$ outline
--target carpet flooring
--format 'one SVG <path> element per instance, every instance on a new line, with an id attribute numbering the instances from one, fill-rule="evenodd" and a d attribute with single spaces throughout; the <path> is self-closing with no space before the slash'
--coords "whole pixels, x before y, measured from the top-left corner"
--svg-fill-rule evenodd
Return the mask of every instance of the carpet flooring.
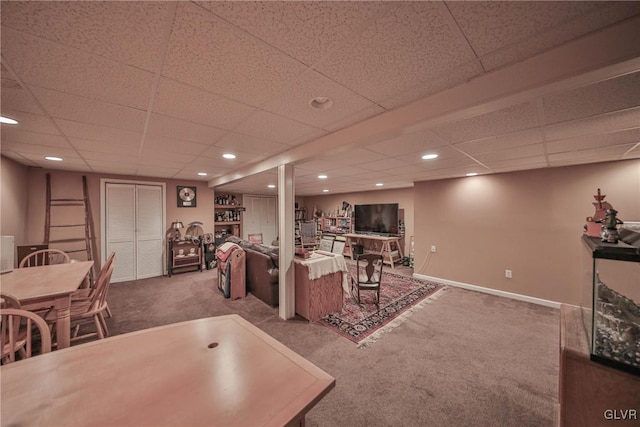
<path id="1" fill-rule="evenodd" d="M 375 302 L 375 292 L 369 291 L 361 291 L 359 305 L 355 295 L 344 294 L 343 309 L 339 312 L 330 314 L 319 321 L 323 325 L 342 336 L 360 345 L 376 340 L 387 330 L 397 326 L 412 311 L 423 306 L 426 300 L 445 287 L 440 284 L 421 280 L 395 273 L 383 272 L 380 291 L 379 309 Z M 350 274 L 355 275 L 355 266 L 349 265 Z"/>
<path id="2" fill-rule="evenodd" d="M 555 309 L 451 287 L 441 291 L 435 303 L 414 312 L 400 325 L 369 346 L 360 348 L 318 323 L 310 323 L 299 317 L 287 321 L 280 319 L 277 310 L 250 295 L 238 301 L 225 300 L 215 286 L 215 270 L 112 284 L 108 302 L 115 317 L 107 320 L 112 335 L 190 319 L 236 313 L 249 321 L 336 378 L 336 387 L 307 414 L 307 427 L 460 426 L 523 426 L 540 427 L 557 425 L 559 342 L 559 312 Z"/>

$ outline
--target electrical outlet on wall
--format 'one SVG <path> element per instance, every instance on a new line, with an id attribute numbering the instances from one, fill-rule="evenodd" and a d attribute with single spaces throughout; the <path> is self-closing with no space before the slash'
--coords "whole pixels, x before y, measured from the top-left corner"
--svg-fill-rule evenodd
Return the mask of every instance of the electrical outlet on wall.
<path id="1" fill-rule="evenodd" d="M 505 277 L 509 279 L 513 278 L 512 277 L 512 270 L 507 269 L 506 271 L 505 269 Z"/>

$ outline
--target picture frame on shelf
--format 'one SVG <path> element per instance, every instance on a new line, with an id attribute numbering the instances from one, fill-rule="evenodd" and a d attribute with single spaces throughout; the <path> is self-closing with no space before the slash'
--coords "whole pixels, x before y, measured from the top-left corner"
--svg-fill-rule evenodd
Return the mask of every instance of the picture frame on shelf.
<path id="1" fill-rule="evenodd" d="M 196 190 L 197 190 L 195 186 L 177 186 L 177 207 L 197 207 L 197 195 Z"/>

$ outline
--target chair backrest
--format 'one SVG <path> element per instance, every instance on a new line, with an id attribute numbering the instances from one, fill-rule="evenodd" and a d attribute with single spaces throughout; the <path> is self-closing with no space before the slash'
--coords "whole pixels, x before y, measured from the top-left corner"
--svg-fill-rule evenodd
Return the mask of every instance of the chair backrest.
<path id="1" fill-rule="evenodd" d="M 50 331 L 46 322 L 38 315 L 29 311 L 18 309 L 0 309 L 0 334 L 1 356 L 3 363 L 10 363 L 16 360 L 15 353 L 24 351 L 23 357 L 31 357 L 33 353 L 32 349 L 33 345 L 33 328 L 34 324 L 38 328 L 40 335 L 40 353 L 47 353 L 51 351 L 51 338 Z"/>
<path id="2" fill-rule="evenodd" d="M 359 254 L 356 259 L 356 264 L 358 283 L 361 284 L 365 284 L 369 285 L 376 284 L 380 285 L 382 277 L 383 261 L 383 256 L 380 254 Z"/>
<path id="3" fill-rule="evenodd" d="M 18 299 L 15 297 L 11 295 L 3 293 L 0 293 L 0 308 L 2 309 L 6 309 L 10 308 L 15 309 L 21 309 L 21 305 Z"/>
<path id="4" fill-rule="evenodd" d="M 45 249 L 36 251 L 23 258 L 19 265 L 19 268 L 39 266 L 45 265 L 69 263 L 70 259 L 69 255 L 62 251 L 57 249 Z"/>
<path id="5" fill-rule="evenodd" d="M 115 258 L 115 252 L 111 252 L 108 256 L 103 265 L 96 278 L 95 283 L 91 286 L 95 288 L 97 283 L 100 278 L 100 276 L 106 274 L 109 269 L 111 266 Z"/>
<path id="6" fill-rule="evenodd" d="M 91 302 L 88 311 L 91 312 L 99 311 L 105 309 L 106 309 L 106 300 L 108 293 L 111 278 L 114 266 L 112 262 L 108 267 L 105 273 L 100 275 L 96 281 L 94 292 L 90 296 L 90 300 Z"/>
<path id="7" fill-rule="evenodd" d="M 300 236 L 303 237 L 313 237 L 315 238 L 317 234 L 317 229 L 315 220 L 310 220 L 312 221 L 301 221 L 299 224 Z"/>
<path id="8" fill-rule="evenodd" d="M 261 233 L 250 233 L 249 232 L 248 237 L 249 242 L 253 243 L 257 243 L 262 244 L 263 242 L 263 234 Z"/>

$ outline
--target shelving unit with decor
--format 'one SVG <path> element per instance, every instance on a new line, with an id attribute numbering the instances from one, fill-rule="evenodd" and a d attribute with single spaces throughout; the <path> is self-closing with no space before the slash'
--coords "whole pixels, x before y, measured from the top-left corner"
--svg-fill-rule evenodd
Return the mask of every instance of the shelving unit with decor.
<path id="1" fill-rule="evenodd" d="M 242 213 L 245 209 L 242 203 L 242 195 L 232 194 L 221 194 L 215 196 L 214 203 L 214 236 L 216 245 L 222 243 L 230 234 L 238 237 L 242 237 Z"/>
<path id="2" fill-rule="evenodd" d="M 294 211 L 295 223 L 295 227 L 294 231 L 295 241 L 296 246 L 300 246 L 301 242 L 300 237 L 299 223 L 306 220 L 306 208 L 296 208 Z"/>
<path id="3" fill-rule="evenodd" d="M 323 234 L 333 234 L 337 235 L 341 234 L 352 233 L 353 231 L 353 217 L 347 217 L 323 216 L 320 220 L 321 222 L 321 229 Z"/>
<path id="4" fill-rule="evenodd" d="M 200 271 L 202 271 L 202 241 L 180 240 L 169 239 L 167 243 L 168 247 L 167 254 L 168 263 L 167 268 L 168 276 L 171 277 L 175 269 L 181 269 L 184 267 L 189 267 L 196 268 Z"/>

